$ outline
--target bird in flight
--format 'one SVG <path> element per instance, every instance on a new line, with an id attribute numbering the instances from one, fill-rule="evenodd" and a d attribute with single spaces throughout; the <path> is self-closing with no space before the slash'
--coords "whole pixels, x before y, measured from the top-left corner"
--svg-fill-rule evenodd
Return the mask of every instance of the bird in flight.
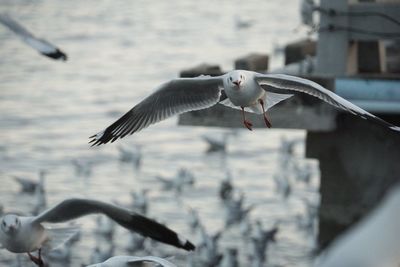
<path id="1" fill-rule="evenodd" d="M 22 41 L 36 50 L 43 55 L 56 60 L 60 60 L 67 61 L 67 55 L 57 47 L 45 40 L 36 37 L 16 21 L 6 14 L 0 14 L 0 23 L 7 27 L 22 39 Z"/>
<path id="2" fill-rule="evenodd" d="M 282 74 L 263 74 L 251 71 L 241 70 L 234 70 L 220 76 L 201 76 L 193 78 L 179 78 L 171 80 L 159 86 L 154 92 L 139 103 L 119 119 L 102 131 L 90 137 L 90 143 L 94 146 L 108 143 L 139 131 L 153 124 L 175 115 L 190 111 L 208 108 L 219 103 L 234 108 L 241 108 L 244 127 L 252 131 L 252 123 L 246 118 L 245 111 L 255 112 L 262 115 L 266 126 L 271 127 L 266 111 L 276 104 L 292 96 L 289 92 L 301 92 L 318 98 L 340 109 L 344 110 L 362 118 L 377 123 L 400 133 L 400 128 L 383 120 L 355 105 L 318 84 L 312 81 L 299 77 Z M 277 90 L 282 90 L 282 93 L 276 93 Z"/>
<path id="3" fill-rule="evenodd" d="M 165 226 L 153 220 L 129 210 L 110 204 L 96 200 L 84 199 L 76 199 L 72 198 L 63 201 L 52 208 L 47 210 L 36 216 L 18 216 L 14 214 L 6 214 L 0 220 L 0 247 L 4 248 L 11 252 L 18 253 L 27 253 L 30 258 L 36 265 L 40 266 L 44 265 L 41 255 L 41 248 L 53 249 L 68 240 L 72 227 L 55 229 L 43 227 L 42 223 L 60 223 L 75 219 L 89 214 L 102 213 L 126 229 L 136 232 L 146 237 L 189 251 L 195 249 L 195 246 L 189 241 Z M 30 253 L 37 250 L 39 251 L 38 258 Z"/>

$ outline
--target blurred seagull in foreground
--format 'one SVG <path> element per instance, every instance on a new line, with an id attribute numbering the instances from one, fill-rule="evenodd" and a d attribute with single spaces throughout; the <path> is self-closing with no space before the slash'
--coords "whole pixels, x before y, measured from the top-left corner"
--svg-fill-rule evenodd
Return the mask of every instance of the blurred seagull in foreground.
<path id="1" fill-rule="evenodd" d="M 192 243 L 165 226 L 155 221 L 126 209 L 122 208 L 100 201 L 84 199 L 67 199 L 54 207 L 34 217 L 24 217 L 13 214 L 7 214 L 0 219 L 0 245 L 11 252 L 18 253 L 28 253 L 31 260 L 39 266 L 44 265 L 40 255 L 41 248 L 47 246 L 52 250 L 59 244 L 51 244 L 53 236 L 52 230 L 48 228 L 43 227 L 42 223 L 56 223 L 65 222 L 86 215 L 96 213 L 101 213 L 107 216 L 125 228 L 164 243 L 187 250 L 194 250 L 194 246 Z M 29 252 L 39 250 L 39 257 L 34 256 Z"/>
<path id="2" fill-rule="evenodd" d="M 171 267 L 175 267 L 177 266 L 170 262 L 165 259 L 153 256 L 135 257 L 137 256 L 115 256 L 103 262 L 87 266 L 88 267 L 124 267 L 137 266 L 141 266 L 140 263 L 150 262 L 155 264 L 153 266 Z"/>
<path id="3" fill-rule="evenodd" d="M 316 97 L 336 107 L 368 120 L 372 121 L 400 133 L 400 128 L 381 119 L 357 106 L 310 80 L 283 74 L 264 74 L 243 70 L 234 70 L 220 76 L 201 76 L 194 78 L 177 78 L 169 81 L 158 87 L 156 91 L 135 106 L 118 120 L 102 131 L 92 136 L 89 142 L 94 146 L 109 143 L 139 131 L 153 124 L 175 115 L 194 110 L 206 109 L 219 103 L 242 110 L 242 121 L 245 127 L 252 131 L 252 124 L 246 117 L 245 110 L 261 114 L 267 127 L 272 127 L 266 114 L 267 110 L 276 104 L 292 96 L 288 91 L 305 93 Z"/>
<path id="4" fill-rule="evenodd" d="M 400 186 L 398 185 L 389 191 L 377 207 L 363 219 L 335 240 L 331 244 L 316 261 L 315 267 L 353 266 L 374 267 L 398 267 L 400 262 L 400 240 L 399 236 L 400 230 L 399 216 L 400 212 Z"/>
<path id="5" fill-rule="evenodd" d="M 22 39 L 22 41 L 29 45 L 43 55 L 53 59 L 67 61 L 67 55 L 58 48 L 52 44 L 45 40 L 36 37 L 16 21 L 6 14 L 0 14 L 0 23 L 7 27 Z"/>

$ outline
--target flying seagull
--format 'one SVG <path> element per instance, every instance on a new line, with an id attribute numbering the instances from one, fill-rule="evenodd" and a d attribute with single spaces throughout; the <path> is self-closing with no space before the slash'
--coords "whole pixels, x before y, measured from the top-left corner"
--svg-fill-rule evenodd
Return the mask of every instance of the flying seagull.
<path id="1" fill-rule="evenodd" d="M 34 217 L 23 217 L 12 214 L 8 214 L 2 217 L 0 221 L 0 246 L 14 253 L 28 253 L 31 260 L 39 266 L 43 265 L 40 253 L 42 247 L 54 248 L 61 243 L 65 242 L 65 235 L 63 240 L 54 240 L 54 233 L 51 229 L 43 227 L 42 223 L 59 223 L 78 218 L 85 215 L 96 213 L 101 213 L 107 216 L 126 229 L 136 232 L 142 235 L 173 246 L 187 250 L 194 250 L 194 246 L 192 243 L 165 226 L 153 220 L 126 209 L 100 201 L 85 199 L 72 199 L 65 200 L 54 207 Z M 39 249 L 39 257 L 32 256 L 31 252 Z M 57 235 L 60 236 L 60 230 Z"/>
<path id="2" fill-rule="evenodd" d="M 194 78 L 179 78 L 171 80 L 158 87 L 156 91 L 139 103 L 119 119 L 104 130 L 90 137 L 92 146 L 105 144 L 139 131 L 155 123 L 177 114 L 207 108 L 219 103 L 235 108 L 241 108 L 244 126 L 252 131 L 252 123 L 245 116 L 244 110 L 262 114 L 267 127 L 271 127 L 266 111 L 279 102 L 293 96 L 289 94 L 272 93 L 271 88 L 278 90 L 300 92 L 314 96 L 334 106 L 366 119 L 390 128 L 392 130 L 399 132 L 400 128 L 385 121 L 366 111 L 310 80 L 283 74 L 263 74 L 255 72 L 242 70 L 234 70 L 223 75 L 214 77 L 206 76 L 201 76 Z"/>
<path id="3" fill-rule="evenodd" d="M 6 14 L 0 14 L 0 23 L 7 27 L 22 39 L 22 41 L 29 45 L 43 55 L 49 57 L 53 59 L 67 61 L 67 55 L 58 48 L 52 44 L 45 40 L 36 37 L 16 21 Z"/>
<path id="4" fill-rule="evenodd" d="M 154 263 L 155 265 L 153 266 L 171 267 L 175 267 L 177 266 L 168 261 L 162 258 L 153 256 L 145 256 L 141 257 L 133 256 L 114 256 L 103 262 L 87 266 L 88 267 L 106 267 L 110 266 L 117 267 L 125 267 L 142 266 L 142 263 L 147 262 Z"/>

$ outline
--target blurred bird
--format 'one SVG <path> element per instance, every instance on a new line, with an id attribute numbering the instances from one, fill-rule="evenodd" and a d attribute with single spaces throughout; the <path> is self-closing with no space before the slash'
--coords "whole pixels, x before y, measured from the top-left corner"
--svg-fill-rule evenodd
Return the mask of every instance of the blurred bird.
<path id="1" fill-rule="evenodd" d="M 276 226 L 273 228 L 269 230 L 264 230 L 262 226 L 262 224 L 258 219 L 256 222 L 254 235 L 252 238 L 252 254 L 254 265 L 259 265 L 259 263 L 264 264 L 266 261 L 266 253 L 268 246 L 269 242 L 276 242 L 276 235 L 278 231 L 278 227 Z"/>
<path id="2" fill-rule="evenodd" d="M 238 250 L 235 248 L 228 248 L 224 251 L 222 260 L 219 266 L 220 267 L 239 267 L 238 256 Z"/>
<path id="3" fill-rule="evenodd" d="M 114 253 L 115 247 L 115 246 L 112 242 L 104 249 L 100 248 L 97 244 L 93 251 L 91 255 L 90 260 L 91 264 L 95 264 L 101 262 L 102 262 L 112 257 Z M 106 263 L 105 266 L 107 266 Z"/>
<path id="4" fill-rule="evenodd" d="M 229 139 L 232 134 L 233 133 L 229 131 L 225 131 L 225 132 L 219 135 L 219 136 L 215 133 L 211 135 L 203 135 L 202 137 L 204 141 L 208 144 L 207 153 L 216 152 L 226 152 L 227 142 L 228 144 Z"/>
<path id="5" fill-rule="evenodd" d="M 111 219 L 110 218 L 99 215 L 100 216 L 96 216 L 96 227 L 94 231 L 97 235 L 101 236 L 108 240 L 112 240 L 115 232 L 115 229 L 116 223 Z"/>
<path id="6" fill-rule="evenodd" d="M 185 168 L 180 168 L 182 169 L 179 169 L 176 175 L 176 176 L 171 179 L 165 178 L 160 176 L 156 176 L 156 179 L 162 183 L 165 190 L 173 190 L 178 193 L 181 193 L 184 186 L 191 186 L 193 185 L 195 181 L 195 177 L 194 176 L 189 170 Z"/>
<path id="7" fill-rule="evenodd" d="M 66 61 L 68 56 L 58 48 L 52 44 L 45 40 L 36 37 L 16 21 L 6 14 L 0 14 L 0 23 L 7 27 L 12 31 L 19 37 L 27 44 L 36 50 L 43 55 L 53 59 L 58 59 Z"/>
<path id="8" fill-rule="evenodd" d="M 36 215 L 44 211 L 47 207 L 47 200 L 45 186 L 45 177 L 43 174 L 40 178 L 39 182 L 35 189 L 34 198 L 35 198 L 34 205 L 32 212 L 33 215 Z"/>
<path id="9" fill-rule="evenodd" d="M 75 175 L 80 176 L 88 177 L 91 175 L 92 171 L 93 162 L 89 161 L 90 160 L 78 159 L 73 159 L 71 162 L 73 165 L 75 169 Z"/>
<path id="10" fill-rule="evenodd" d="M 222 201 L 228 201 L 232 199 L 234 190 L 234 187 L 231 181 L 231 175 L 229 171 L 228 171 L 225 178 L 221 181 L 219 188 L 219 196 Z"/>
<path id="11" fill-rule="evenodd" d="M 143 215 L 145 215 L 147 214 L 149 202 L 147 197 L 148 189 L 143 189 L 140 191 L 135 191 L 131 192 L 132 201 L 132 205 L 131 206 L 133 210 Z"/>
<path id="12" fill-rule="evenodd" d="M 17 176 L 13 176 L 14 180 L 19 183 L 21 187 L 21 192 L 26 193 L 32 194 L 35 193 L 36 189 L 38 186 L 42 186 L 44 183 L 45 176 L 47 171 L 41 170 L 39 172 L 39 180 L 37 181 L 22 177 Z"/>
<path id="13" fill-rule="evenodd" d="M 135 253 L 136 252 L 145 250 L 145 242 L 146 238 L 142 236 L 135 233 L 131 233 L 130 235 L 130 239 L 129 243 L 127 247 L 127 251 L 131 253 Z"/>
<path id="14" fill-rule="evenodd" d="M 244 29 L 249 28 L 253 25 L 253 21 L 249 19 L 245 19 L 240 17 L 239 15 L 235 15 L 234 18 L 234 22 L 236 30 L 237 29 Z"/>
<path id="15" fill-rule="evenodd" d="M 194 231 L 199 227 L 201 223 L 200 224 L 200 219 L 197 211 L 191 208 L 189 208 L 188 221 L 189 225 L 191 230 Z"/>
<path id="16" fill-rule="evenodd" d="M 43 265 L 40 252 L 42 247 L 46 247 L 53 249 L 58 245 L 66 240 L 66 236 L 71 236 L 70 228 L 60 229 L 56 230 L 43 227 L 42 223 L 56 223 L 65 222 L 88 214 L 97 213 L 101 213 L 109 217 L 122 226 L 130 230 L 164 243 L 187 250 L 192 250 L 195 248 L 193 244 L 165 226 L 155 221 L 125 209 L 100 201 L 84 199 L 67 199 L 54 207 L 34 217 L 24 217 L 13 214 L 8 214 L 2 217 L 0 221 L 0 243 L 3 248 L 15 253 L 27 253 L 32 261 L 38 265 Z M 29 253 L 39 249 L 39 258 Z M 58 232 L 58 236 L 54 235 Z"/>
<path id="17" fill-rule="evenodd" d="M 400 185 L 394 185 L 386 194 L 375 209 L 348 230 L 347 230 L 332 242 L 326 250 L 317 259 L 314 266 L 318 267 L 349 266 L 378 267 L 384 266 L 387 267 L 398 267 L 400 262 L 400 252 L 399 254 L 400 242 L 399 236 L 400 230 L 399 218 L 400 210 Z"/>
<path id="18" fill-rule="evenodd" d="M 244 193 L 241 193 L 239 197 L 237 199 L 233 199 L 225 203 L 225 227 L 228 227 L 234 224 L 239 223 L 247 217 L 250 212 L 255 206 L 256 205 L 251 205 L 245 208 L 244 208 L 243 204 L 245 198 Z"/>
<path id="19" fill-rule="evenodd" d="M 128 149 L 121 147 L 123 146 L 118 146 L 118 150 L 120 155 L 119 158 L 120 161 L 126 163 L 133 163 L 135 168 L 138 169 L 140 166 L 142 157 L 141 146 L 139 145 L 134 145 L 133 147 L 128 150 Z"/>
<path id="20" fill-rule="evenodd" d="M 58 262 L 65 263 L 69 263 L 71 260 L 71 253 L 72 245 L 79 236 L 81 232 L 77 231 L 71 235 L 66 241 L 59 246 L 52 250 L 48 253 L 48 258 L 53 261 Z"/>
<path id="21" fill-rule="evenodd" d="M 294 164 L 293 167 L 296 179 L 298 181 L 302 182 L 306 184 L 309 184 L 312 177 L 312 168 L 310 164 L 305 164 L 302 166 L 297 165 L 299 164 Z"/>
<path id="22" fill-rule="evenodd" d="M 200 228 L 201 240 L 201 241 L 199 245 L 199 254 L 200 258 L 201 266 L 205 266 L 209 267 L 218 266 L 222 258 L 222 254 L 219 253 L 219 249 L 218 242 L 222 234 L 222 232 L 218 232 L 213 235 L 209 235 L 203 225 L 200 225 L 199 230 Z"/>
<path id="23" fill-rule="evenodd" d="M 278 194 L 282 195 L 283 198 L 286 199 L 289 197 L 292 191 L 292 187 L 287 171 L 280 171 L 282 172 L 275 173 L 273 176 L 273 177 L 275 184 L 275 189 Z"/>
<path id="24" fill-rule="evenodd" d="M 173 267 L 178 267 L 165 259 L 153 256 L 135 257 L 137 256 L 115 256 L 103 262 L 86 266 L 89 267 L 125 267 L 138 266 L 142 266 L 141 263 L 152 263 L 156 264 L 152 266 Z"/>

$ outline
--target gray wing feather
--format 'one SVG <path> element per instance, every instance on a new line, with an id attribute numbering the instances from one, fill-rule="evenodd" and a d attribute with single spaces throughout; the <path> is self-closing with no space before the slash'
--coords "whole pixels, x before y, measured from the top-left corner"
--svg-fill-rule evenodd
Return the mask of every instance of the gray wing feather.
<path id="1" fill-rule="evenodd" d="M 25 28 L 9 16 L 10 15 L 4 14 L 0 14 L 0 23 L 7 27 L 12 31 L 19 36 L 23 38 L 27 38 L 27 37 L 31 38 L 35 38 L 36 37 Z"/>
<path id="2" fill-rule="evenodd" d="M 126 209 L 114 205 L 99 201 L 84 199 L 67 199 L 54 207 L 40 214 L 33 219 L 33 223 L 40 223 L 45 222 L 56 223 L 65 222 L 88 214 L 101 213 L 107 216 L 125 228 L 164 243 L 188 250 L 192 250 L 195 248 L 193 244 L 187 240 L 181 237 L 175 232 L 163 225 L 153 220 Z"/>
<path id="3" fill-rule="evenodd" d="M 67 55 L 62 51 L 52 44 L 45 40 L 36 37 L 16 21 L 6 14 L 0 14 L 0 23 L 7 27 L 17 35 L 27 44 L 38 51 L 42 54 L 46 56 L 54 59 L 58 59 L 67 60 Z"/>
<path id="4" fill-rule="evenodd" d="M 293 76 L 282 74 L 262 74 L 258 73 L 254 76 L 258 83 L 268 85 L 278 89 L 290 90 L 305 93 L 311 95 L 320 99 L 336 107 L 347 111 L 353 114 L 374 122 L 389 128 L 394 131 L 399 132 L 400 128 L 392 124 L 387 122 L 357 106 L 341 97 L 331 91 L 312 81 L 305 79 Z M 268 87 L 265 88 L 263 87 L 264 90 L 268 90 Z"/>
<path id="5" fill-rule="evenodd" d="M 97 134 L 90 137 L 92 146 L 97 145 L 105 144 L 111 141 L 112 142 L 127 135 L 137 132 L 150 125 L 168 118 L 175 115 L 194 110 L 204 109 L 214 105 L 219 101 L 221 94 L 222 79 L 217 77 L 203 77 L 174 79 L 162 85 L 156 91 L 134 107 L 119 119 L 104 130 Z"/>

